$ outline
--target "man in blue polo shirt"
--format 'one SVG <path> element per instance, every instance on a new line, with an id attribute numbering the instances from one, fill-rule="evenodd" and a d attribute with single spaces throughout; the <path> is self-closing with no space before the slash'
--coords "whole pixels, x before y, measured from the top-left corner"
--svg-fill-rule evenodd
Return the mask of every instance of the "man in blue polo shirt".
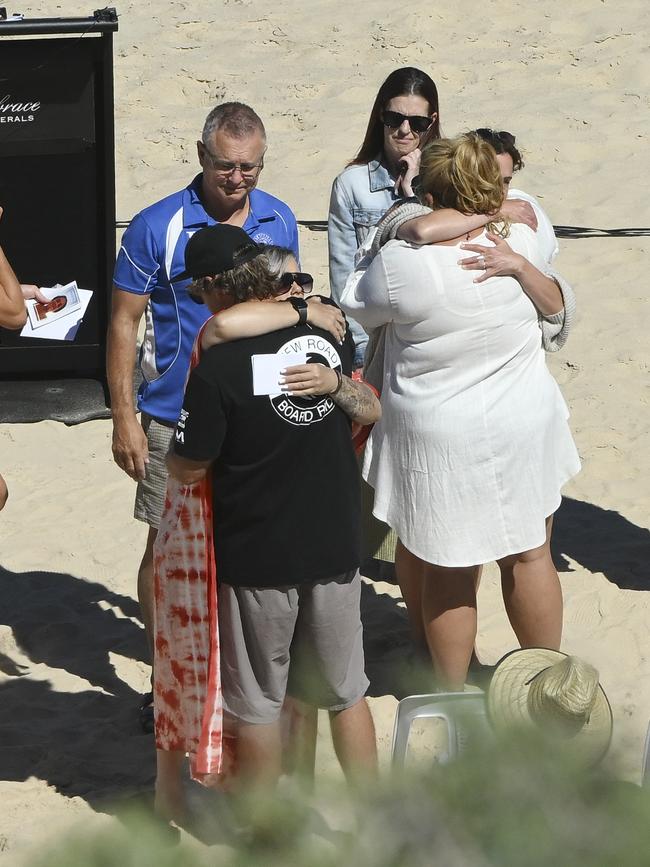
<path id="1" fill-rule="evenodd" d="M 250 107 L 236 101 L 217 106 L 208 114 L 197 149 L 202 172 L 187 187 L 137 213 L 124 235 L 115 268 L 107 364 L 113 419 L 113 455 L 118 465 L 138 483 L 134 516 L 149 525 L 149 532 L 138 576 L 138 595 L 147 636 L 151 649 L 153 632 L 153 547 L 162 510 L 166 483 L 165 455 L 180 411 L 193 341 L 209 313 L 205 306 L 194 303 L 186 291 L 189 280 L 176 279 L 184 270 L 185 247 L 191 235 L 203 226 L 224 223 L 242 227 L 256 242 L 279 245 L 292 249 L 298 259 L 298 235 L 295 217 L 286 203 L 256 188 L 264 163 L 266 136 L 262 121 Z M 133 400 L 133 375 L 138 327 L 144 313 L 146 317 L 146 327 L 139 358 L 143 379 L 138 392 L 136 409 Z M 146 696 L 142 715 L 143 727 L 152 728 L 153 716 Z M 136 411 L 141 411 L 141 423 L 137 420 Z"/>

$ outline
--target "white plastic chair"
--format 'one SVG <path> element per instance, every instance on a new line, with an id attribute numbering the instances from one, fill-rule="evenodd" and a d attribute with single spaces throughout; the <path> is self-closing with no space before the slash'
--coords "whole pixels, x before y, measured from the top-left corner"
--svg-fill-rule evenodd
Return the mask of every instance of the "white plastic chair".
<path id="1" fill-rule="evenodd" d="M 409 696 L 399 702 L 394 725 L 392 747 L 392 764 L 394 768 L 404 767 L 412 723 L 419 718 L 435 718 L 444 720 L 447 730 L 447 750 L 438 760 L 444 764 L 454 759 L 466 746 L 468 734 L 477 729 L 489 731 L 486 713 L 485 694 L 481 691 L 456 693 L 452 692 Z"/>

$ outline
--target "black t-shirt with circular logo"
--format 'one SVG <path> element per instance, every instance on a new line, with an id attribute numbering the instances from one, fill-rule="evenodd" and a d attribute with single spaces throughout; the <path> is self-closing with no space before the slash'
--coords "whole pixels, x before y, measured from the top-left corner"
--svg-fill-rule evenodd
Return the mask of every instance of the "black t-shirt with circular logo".
<path id="1" fill-rule="evenodd" d="M 189 378 L 174 441 L 174 453 L 191 460 L 212 461 L 215 548 L 218 580 L 236 586 L 272 587 L 323 580 L 357 568 L 360 558 L 360 513 L 358 468 L 351 440 L 351 421 L 329 396 L 298 398 L 287 395 L 253 396 L 252 355 L 307 353 L 307 362 L 319 362 L 350 375 L 354 347 L 348 331 L 344 344 L 339 346 L 328 333 L 305 325 L 209 348 Z"/>

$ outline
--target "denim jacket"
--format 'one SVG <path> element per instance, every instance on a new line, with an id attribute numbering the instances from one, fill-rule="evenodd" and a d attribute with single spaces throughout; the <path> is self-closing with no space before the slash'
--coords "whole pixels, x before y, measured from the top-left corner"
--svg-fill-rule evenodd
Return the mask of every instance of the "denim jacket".
<path id="1" fill-rule="evenodd" d="M 349 274 L 354 270 L 354 258 L 358 247 L 362 244 L 371 228 L 375 225 L 390 206 L 404 197 L 394 194 L 395 179 L 377 157 L 368 164 L 356 165 L 347 168 L 334 180 L 330 201 L 328 223 L 329 268 L 331 295 L 338 304 Z M 355 364 L 362 363 L 364 350 L 368 340 L 367 334 L 359 324 L 350 319 L 350 326 L 356 349 Z"/>

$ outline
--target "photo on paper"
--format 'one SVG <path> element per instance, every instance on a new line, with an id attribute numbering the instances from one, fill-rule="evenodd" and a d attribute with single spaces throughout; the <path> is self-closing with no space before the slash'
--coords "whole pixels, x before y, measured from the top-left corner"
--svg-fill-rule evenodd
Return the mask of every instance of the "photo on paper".
<path id="1" fill-rule="evenodd" d="M 48 301 L 42 302 L 31 299 L 26 302 L 27 309 L 31 327 L 35 329 L 54 322 L 65 317 L 81 308 L 81 301 L 76 281 L 65 285 L 40 289 Z"/>

